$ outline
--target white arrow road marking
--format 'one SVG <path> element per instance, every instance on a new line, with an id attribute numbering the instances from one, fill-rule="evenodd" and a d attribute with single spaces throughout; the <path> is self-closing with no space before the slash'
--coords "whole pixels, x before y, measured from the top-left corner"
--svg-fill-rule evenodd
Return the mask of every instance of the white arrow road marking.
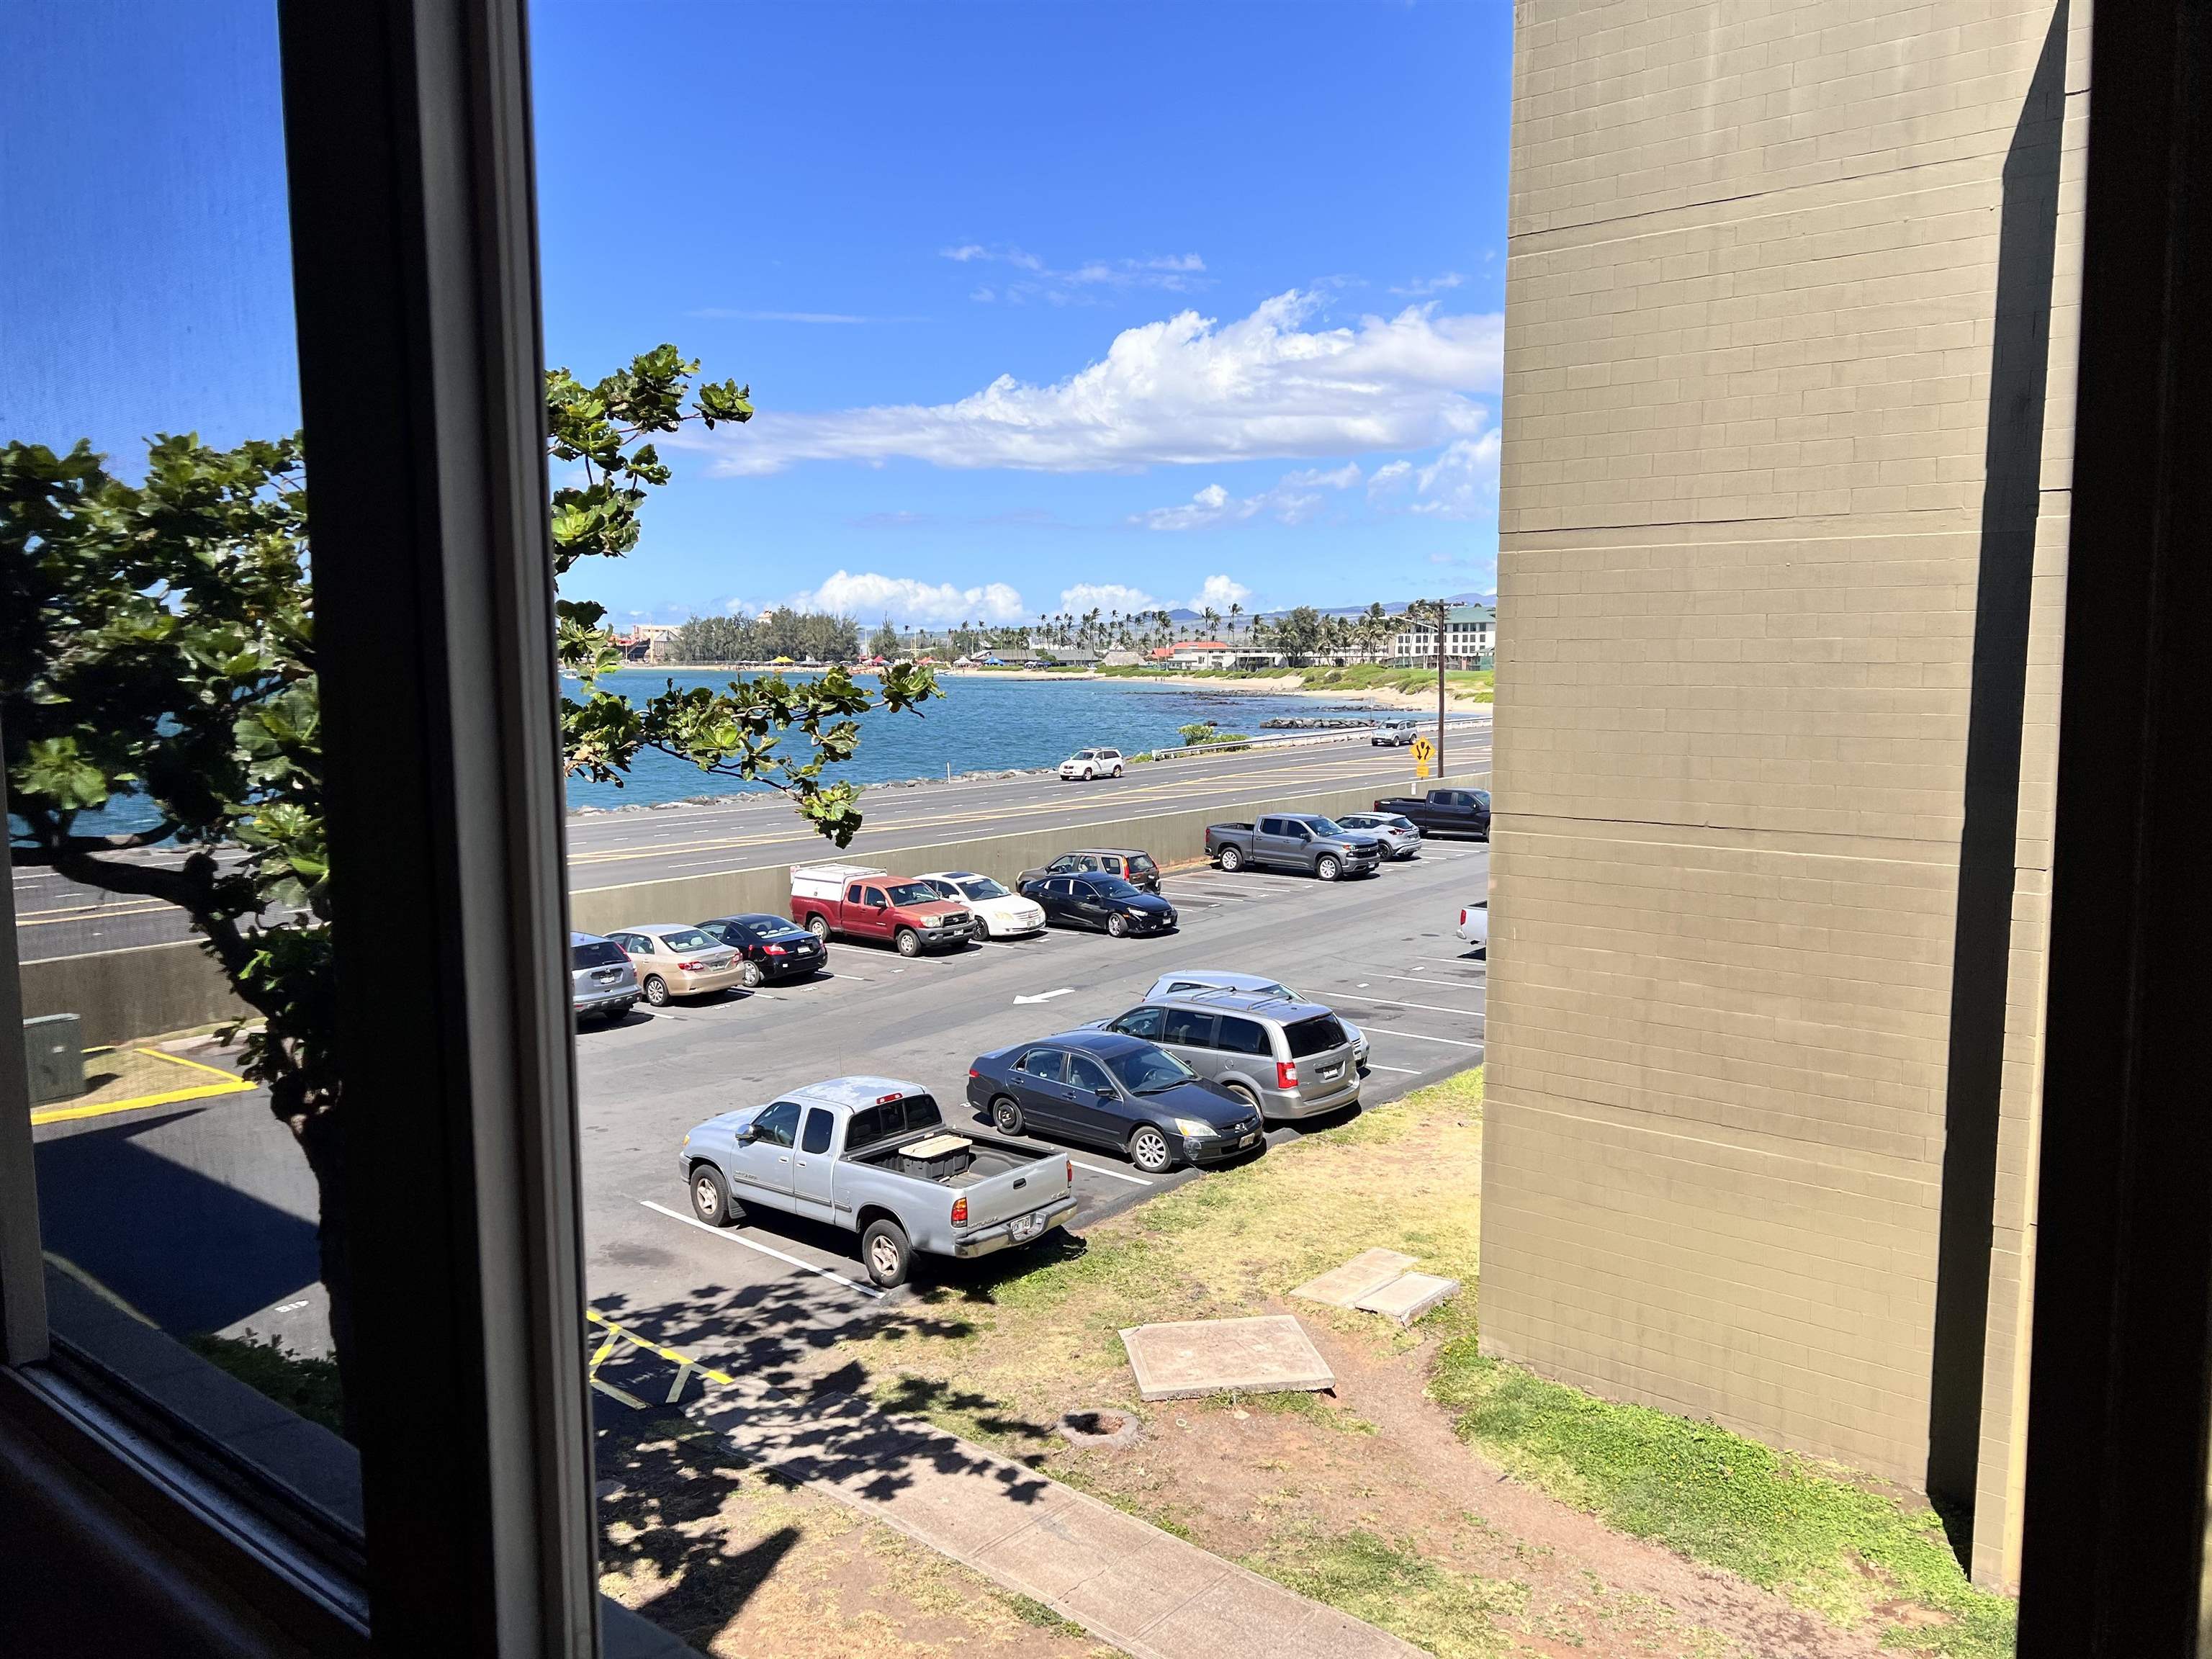
<path id="1" fill-rule="evenodd" d="M 1060 996 L 1073 994 L 1074 988 L 1060 988 L 1036 995 L 1017 995 L 1012 1000 L 1017 1005 L 1037 1004 L 1046 1002 Z"/>

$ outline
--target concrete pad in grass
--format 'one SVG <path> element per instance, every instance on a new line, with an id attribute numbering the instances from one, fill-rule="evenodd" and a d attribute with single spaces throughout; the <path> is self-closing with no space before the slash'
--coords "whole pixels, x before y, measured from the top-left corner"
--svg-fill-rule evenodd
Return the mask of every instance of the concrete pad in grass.
<path id="1" fill-rule="evenodd" d="M 1334 1388 L 1333 1373 L 1294 1316 L 1285 1315 L 1147 1325 L 1120 1332 L 1144 1400 L 1157 1401 L 1197 1397 L 1227 1392 L 1260 1393 L 1326 1390 Z"/>
<path id="2" fill-rule="evenodd" d="M 1385 1249 L 1369 1249 L 1342 1265 L 1292 1289 L 1291 1296 L 1348 1309 L 1358 1305 L 1361 1297 L 1370 1295 L 1415 1266 L 1416 1257 Z"/>
<path id="3" fill-rule="evenodd" d="M 1459 1280 L 1422 1273 L 1409 1272 L 1401 1274 L 1352 1304 L 1359 1310 L 1381 1314 L 1406 1327 L 1456 1295 L 1461 1287 Z"/>

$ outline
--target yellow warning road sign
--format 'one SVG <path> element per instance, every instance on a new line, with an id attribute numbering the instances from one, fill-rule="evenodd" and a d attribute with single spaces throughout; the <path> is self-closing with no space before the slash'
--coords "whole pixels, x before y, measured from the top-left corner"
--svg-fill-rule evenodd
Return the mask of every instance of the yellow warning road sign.
<path id="1" fill-rule="evenodd" d="M 1417 763 L 1425 767 L 1435 758 L 1436 750 L 1434 744 L 1425 736 L 1416 739 L 1411 747 L 1411 753 Z"/>

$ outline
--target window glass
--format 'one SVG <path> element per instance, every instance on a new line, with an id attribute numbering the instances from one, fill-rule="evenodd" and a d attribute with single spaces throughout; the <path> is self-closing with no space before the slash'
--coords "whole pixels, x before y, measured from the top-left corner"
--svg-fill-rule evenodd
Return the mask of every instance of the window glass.
<path id="1" fill-rule="evenodd" d="M 1211 1046 L 1215 1017 L 1209 1013 L 1182 1009 L 1166 1010 L 1164 1030 L 1160 1041 L 1176 1045 L 1204 1048 Z"/>
<path id="2" fill-rule="evenodd" d="M 826 1153 L 830 1146 L 834 1126 L 833 1115 L 824 1108 L 811 1107 L 806 1115 L 800 1150 L 811 1154 Z"/>
<path id="3" fill-rule="evenodd" d="M 1089 889 L 1097 897 L 1112 900 L 1124 900 L 1138 896 L 1140 891 L 1121 876 L 1103 875 L 1091 878 Z"/>
<path id="4" fill-rule="evenodd" d="M 1284 1030 L 1292 1059 L 1303 1058 L 1343 1046 L 1350 1040 L 1340 1022 L 1332 1015 L 1322 1015 L 1288 1024 Z"/>
<path id="5" fill-rule="evenodd" d="M 863 902 L 871 907 L 881 908 L 886 906 L 887 901 L 884 890 L 871 886 L 866 889 L 862 896 Z"/>
<path id="6" fill-rule="evenodd" d="M 799 1115 L 799 1108 L 795 1103 L 785 1101 L 773 1103 L 756 1121 L 759 1139 L 764 1142 L 787 1148 L 793 1145 Z"/>
<path id="7" fill-rule="evenodd" d="M 719 943 L 699 928 L 675 930 L 659 937 L 662 951 L 667 953 L 676 953 L 711 948 Z"/>
<path id="8" fill-rule="evenodd" d="M 1064 1060 L 1060 1051 L 1046 1048 L 1036 1048 L 1026 1053 L 1018 1062 L 1018 1069 L 1033 1077 L 1053 1081 L 1059 1081 L 1063 1075 Z"/>
<path id="9" fill-rule="evenodd" d="M 1006 889 L 994 879 L 987 877 L 979 877 L 958 884 L 960 893 L 969 900 L 982 901 L 1010 896 Z"/>
<path id="10" fill-rule="evenodd" d="M 1068 1082 L 1075 1087 L 1097 1093 L 1112 1093 L 1111 1085 L 1103 1066 L 1095 1060 L 1081 1054 L 1075 1054 L 1069 1057 Z"/>
<path id="11" fill-rule="evenodd" d="M 888 890 L 890 902 L 901 906 L 925 904 L 949 896 L 920 883 L 909 883 L 894 886 Z"/>
<path id="12" fill-rule="evenodd" d="M 854 1112 L 848 1123 L 847 1151 L 865 1147 L 884 1138 L 886 1133 L 884 1121 L 884 1109 L 872 1106 Z M 895 1116 L 894 1122 L 902 1121 Z"/>
<path id="13" fill-rule="evenodd" d="M 1148 1006 L 1131 1011 L 1112 1023 L 1111 1029 L 1122 1033 L 1152 1041 L 1158 1040 L 1165 1021 L 1163 1011 L 1157 1007 Z"/>
<path id="14" fill-rule="evenodd" d="M 571 951 L 572 968 L 579 971 L 605 967 L 623 965 L 627 958 L 620 945 L 611 940 L 601 939 L 574 945 Z"/>
<path id="15" fill-rule="evenodd" d="M 1196 1074 L 1176 1055 L 1157 1048 L 1145 1048 L 1112 1057 L 1106 1064 L 1132 1095 L 1152 1094 L 1194 1080 Z"/>
<path id="16" fill-rule="evenodd" d="M 1268 1054 L 1271 1049 L 1266 1029 L 1257 1022 L 1238 1017 L 1224 1015 L 1220 1018 L 1216 1046 L 1227 1052 L 1254 1055 Z"/>

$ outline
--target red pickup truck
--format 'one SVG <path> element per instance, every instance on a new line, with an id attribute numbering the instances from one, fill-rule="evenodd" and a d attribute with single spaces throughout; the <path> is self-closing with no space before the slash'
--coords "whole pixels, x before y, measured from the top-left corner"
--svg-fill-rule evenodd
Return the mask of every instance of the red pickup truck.
<path id="1" fill-rule="evenodd" d="M 792 873 L 791 917 L 826 941 L 833 933 L 852 939 L 890 941 L 902 957 L 915 957 L 926 951 L 955 948 L 972 943 L 977 932 L 971 912 L 963 904 L 943 898 L 929 886 L 872 867 L 836 865 L 793 867 Z"/>

